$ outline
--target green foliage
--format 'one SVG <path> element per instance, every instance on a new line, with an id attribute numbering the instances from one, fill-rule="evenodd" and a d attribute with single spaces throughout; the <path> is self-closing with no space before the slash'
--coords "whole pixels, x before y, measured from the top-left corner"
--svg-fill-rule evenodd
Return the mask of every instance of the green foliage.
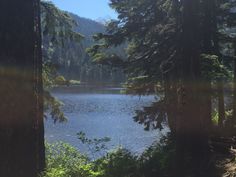
<path id="1" fill-rule="evenodd" d="M 146 150 L 139 156 L 134 155 L 129 151 L 123 148 L 119 148 L 109 153 L 105 156 L 97 160 L 95 163 L 97 163 L 99 168 L 103 169 L 103 177 L 161 177 L 166 176 L 171 173 L 170 168 L 171 170 L 171 162 L 175 155 L 175 151 L 174 147 L 173 142 L 167 139 L 168 138 L 163 138 L 159 144 L 154 144 Z"/>
<path id="2" fill-rule="evenodd" d="M 236 5 L 236 1 L 232 0 L 231 1 L 227 0 L 221 0 L 220 7 L 219 6 L 220 15 L 221 15 L 225 17 L 220 20 L 225 22 L 222 22 L 225 24 L 229 27 L 236 26 L 236 22 L 235 18 L 236 16 L 235 9 L 234 9 Z"/>
<path id="3" fill-rule="evenodd" d="M 43 64 L 43 73 L 42 73 L 44 92 L 44 109 L 45 111 L 49 111 L 49 113 L 51 117 L 54 121 L 55 122 L 60 121 L 58 122 L 63 122 L 67 120 L 66 116 L 64 114 L 61 110 L 61 106 L 63 106 L 63 103 L 61 102 L 56 98 L 51 95 L 50 90 L 51 89 L 54 87 L 64 85 L 76 85 L 80 84 L 80 81 L 73 80 L 69 80 L 69 81 L 64 78 L 64 76 L 58 75 L 58 73 L 55 65 L 48 61 Z M 47 117 L 46 114 L 45 117 Z"/>
<path id="4" fill-rule="evenodd" d="M 46 162 L 47 168 L 43 175 L 41 176 L 48 177 L 97 177 L 101 175 L 100 172 L 94 171 L 95 167 L 94 164 L 89 161 L 87 157 L 83 155 L 70 145 L 60 142 L 59 142 L 55 144 L 47 144 L 46 149 L 46 155 L 47 159 Z"/>
<path id="5" fill-rule="evenodd" d="M 231 128 L 233 124 L 232 119 L 233 114 L 233 110 L 231 109 L 226 111 L 225 112 L 225 119 L 223 123 L 225 128 Z M 218 124 L 219 118 L 219 114 L 217 110 L 215 109 L 212 114 L 212 121 L 213 125 L 217 126 Z"/>
<path id="6" fill-rule="evenodd" d="M 98 168 L 103 169 L 103 173 L 102 177 L 139 177 L 140 175 L 138 172 L 138 158 L 132 154 L 132 153 L 125 149 L 119 148 L 118 149 L 113 151 L 113 152 L 108 153 L 106 156 L 100 159 L 99 159 L 95 162 L 98 166 Z"/>
<path id="7" fill-rule="evenodd" d="M 182 35 L 180 20 L 182 3 L 181 1 L 161 0 L 111 0 L 110 6 L 118 12 L 118 20 L 113 20 L 106 25 L 106 33 L 100 33 L 95 36 L 95 40 L 99 42 L 99 45 L 94 45 L 89 51 L 95 61 L 99 61 L 101 64 L 105 64 L 109 63 L 110 65 L 117 66 L 115 62 L 106 54 L 106 49 L 111 47 L 118 46 L 123 43 L 127 43 L 126 58 L 120 58 L 124 63 L 120 65 L 127 75 L 127 81 L 124 86 L 126 89 L 126 93 L 130 93 L 134 94 L 143 95 L 151 94 L 166 95 L 164 87 L 167 76 L 169 77 L 169 80 L 179 80 L 179 67 L 181 62 L 180 39 Z M 146 130 L 153 128 L 163 128 L 161 122 L 166 120 L 167 115 L 166 112 L 166 98 L 164 98 L 151 106 L 136 112 L 138 114 L 134 118 L 135 121 L 144 124 Z"/>
<path id="8" fill-rule="evenodd" d="M 171 8 L 173 4 L 168 0 L 160 0 L 156 1 L 150 0 L 144 1 L 140 0 L 122 1 L 112 0 L 110 4 L 118 13 L 118 20 L 111 21 L 107 26 L 107 33 L 100 33 L 95 36 L 95 40 L 99 41 L 101 45 L 94 45 L 90 51 L 90 53 L 95 60 L 101 61 L 112 64 L 113 62 L 109 57 L 105 57 L 106 49 L 113 46 L 118 46 L 126 41 L 128 44 L 127 54 L 128 58 L 122 61 L 126 63 L 122 65 L 127 72 L 128 72 L 130 77 L 137 77 L 145 75 L 152 79 L 157 79 L 161 77 L 160 66 L 163 68 L 173 61 L 176 46 L 175 39 L 177 37 L 176 33 L 176 29 L 173 25 L 175 24 Z"/>
<path id="9" fill-rule="evenodd" d="M 235 1 L 231 1 L 223 0 L 217 3 L 204 1 L 196 1 L 192 2 L 200 5 L 201 8 L 192 9 L 185 12 L 187 3 L 183 1 L 159 0 L 111 0 L 110 5 L 118 14 L 118 19 L 110 21 L 106 27 L 106 33 L 98 33 L 94 38 L 99 44 L 93 46 L 89 51 L 94 60 L 101 64 L 117 66 L 112 59 L 106 52 L 107 48 L 118 46 L 125 42 L 129 44 L 126 51 L 127 59 L 119 58 L 124 63 L 120 65 L 127 74 L 128 79 L 125 86 L 127 88 L 126 93 L 135 93 L 141 95 L 152 93 L 156 91 L 164 96 L 163 100 L 157 104 L 157 107 L 151 107 L 143 111 L 139 111 L 135 119 L 139 122 L 144 124 L 146 129 L 149 129 L 149 125 L 153 125 L 160 124 L 156 119 L 165 120 L 163 116 L 172 119 L 175 124 L 175 117 L 172 111 L 178 113 L 180 106 L 178 105 L 181 101 L 182 96 L 180 90 L 186 78 L 196 75 L 200 82 L 206 82 L 208 86 L 215 82 L 232 79 L 232 74 L 230 70 L 233 63 L 229 64 L 233 57 L 227 55 L 227 51 L 232 54 L 233 43 L 235 40 L 235 30 L 230 29 L 235 22 Z M 185 16 L 185 13 L 192 13 L 194 9 L 199 15 L 197 20 L 190 16 Z M 199 31 L 194 32 L 193 25 L 199 26 Z M 211 94 L 215 91 L 209 87 L 209 93 Z M 227 56 L 232 58 L 226 61 Z M 202 91 L 196 89 L 198 94 Z M 185 32 L 191 28 L 190 32 Z M 175 102 L 173 107 L 171 102 Z M 197 63 L 201 64 L 199 68 Z M 202 53 L 201 57 L 197 56 Z M 196 49 L 196 53 L 192 52 Z M 192 106 L 197 108 L 200 106 Z"/>
<path id="10" fill-rule="evenodd" d="M 172 172 L 169 171 L 171 162 L 174 157 L 175 152 L 173 144 L 165 138 L 161 141 L 162 145 L 158 144 L 152 146 L 145 151 L 142 155 L 138 156 L 133 154 L 129 151 L 122 148 L 118 148 L 97 159 L 94 161 L 89 160 L 89 158 L 81 154 L 78 150 L 71 146 L 67 144 L 60 142 L 53 144 L 46 144 L 46 159 L 47 167 L 45 171 L 42 175 L 44 177 L 162 177 Z M 86 138 L 81 138 L 86 142 L 90 140 Z M 85 136 L 81 134 L 81 136 Z"/>
<path id="11" fill-rule="evenodd" d="M 44 109 L 45 111 L 49 111 L 49 113 L 54 121 L 55 122 L 60 121 L 58 122 L 63 122 L 67 120 L 67 119 L 64 114 L 61 110 L 61 106 L 63 105 L 61 102 L 51 95 L 50 90 L 52 88 L 56 86 L 57 84 L 55 80 L 58 74 L 54 65 L 50 62 L 45 62 L 43 65 L 43 71 L 42 75 L 44 92 Z M 45 117 L 47 117 L 46 114 Z"/>
<path id="12" fill-rule="evenodd" d="M 55 78 L 57 74 L 56 67 L 50 62 L 44 62 L 43 65 L 43 69 L 42 74 L 43 84 L 44 90 L 47 90 L 55 86 L 54 79 L 52 78 Z"/>
<path id="13" fill-rule="evenodd" d="M 83 37 L 82 35 L 74 31 L 74 27 L 77 25 L 68 13 L 62 11 L 55 7 L 54 4 L 48 1 L 41 1 L 41 21 L 43 41 L 43 60 L 44 60 L 42 77 L 43 75 L 44 97 L 44 110 L 48 110 L 54 122 L 59 121 L 61 122 L 67 120 L 64 114 L 61 110 L 62 103 L 51 95 L 49 90 L 54 87 L 58 85 L 68 85 L 70 82 L 66 80 L 63 76 L 58 76 L 58 72 L 56 67 L 52 60 L 52 56 L 54 55 L 55 51 L 55 46 L 64 46 L 65 42 L 72 41 L 80 42 Z"/>
<path id="14" fill-rule="evenodd" d="M 136 110 L 136 114 L 134 117 L 134 121 L 135 121 L 144 126 L 144 130 L 148 131 L 154 129 L 158 129 L 162 130 L 163 129 L 163 125 L 166 121 L 166 104 L 165 100 L 161 99 L 154 102 L 149 106 L 144 107 L 143 110 Z"/>
<path id="15" fill-rule="evenodd" d="M 141 155 L 139 159 L 140 163 L 140 173 L 147 177 L 152 177 L 159 176 L 161 177 L 170 175 L 172 173 L 171 169 L 173 169 L 176 164 L 172 164 L 173 161 L 176 156 L 176 151 L 174 143 L 171 139 L 172 138 L 163 137 L 159 143 L 155 144 L 150 147 Z"/>
<path id="16" fill-rule="evenodd" d="M 111 139 L 109 137 L 99 138 L 101 139 L 96 138 L 92 139 L 89 139 L 84 132 L 79 132 L 78 134 L 77 132 L 78 138 L 83 144 L 86 144 L 89 150 L 93 157 L 94 160 L 95 158 L 95 156 L 98 152 L 100 156 L 102 155 L 102 151 L 106 151 L 107 150 L 106 143 L 108 143 Z"/>
<path id="17" fill-rule="evenodd" d="M 42 1 L 41 4 L 42 29 L 43 43 L 43 51 L 44 61 L 49 61 L 59 66 L 58 74 L 59 73 L 64 76 L 68 79 L 76 80 L 80 80 L 83 82 L 95 82 L 93 81 L 101 82 L 105 81 L 108 82 L 112 82 L 114 81 L 119 82 L 123 80 L 124 76 L 121 72 L 112 70 L 108 67 L 99 65 L 95 65 L 91 59 L 86 52 L 86 48 L 91 46 L 94 42 L 91 37 L 94 33 L 99 32 L 105 32 L 105 27 L 101 24 L 95 21 L 79 17 L 71 13 L 65 12 L 57 8 L 53 3 L 46 1 Z M 116 53 L 123 53 L 121 48 L 114 49 L 112 50 L 116 50 Z"/>
<path id="18" fill-rule="evenodd" d="M 64 12 L 60 10 L 52 3 L 48 1 L 41 1 L 41 12 L 42 20 L 43 36 L 48 36 L 51 38 L 51 42 L 55 44 L 58 44 L 63 45 L 65 39 L 80 41 L 84 37 L 80 34 L 75 32 L 73 29 L 77 24 L 76 23 L 70 16 L 67 12 Z"/>
<path id="19" fill-rule="evenodd" d="M 61 107 L 63 104 L 63 103 L 59 101 L 59 100 L 52 96 L 50 92 L 48 91 L 44 91 L 44 109 L 45 111 L 49 110 L 49 113 L 51 117 L 54 121 L 54 123 L 58 122 L 56 121 L 63 122 L 67 121 L 67 119 L 63 112 L 61 111 Z M 45 117 L 47 118 L 46 114 Z"/>
<path id="20" fill-rule="evenodd" d="M 220 61 L 218 56 L 215 55 L 203 54 L 201 56 L 201 71 L 205 79 L 209 79 L 213 81 L 216 81 L 222 79 L 226 80 L 231 78 L 232 80 L 232 75 L 228 69 L 222 64 L 218 61 Z"/>
<path id="21" fill-rule="evenodd" d="M 125 63 L 118 55 L 114 54 L 112 54 L 98 53 L 94 55 L 93 58 L 93 62 L 97 63 L 98 64 L 106 65 L 114 67 L 122 67 Z M 90 52 L 89 49 L 88 52 Z"/>
<path id="22" fill-rule="evenodd" d="M 55 78 L 55 83 L 58 85 L 66 85 L 67 82 L 65 78 L 63 78 L 65 77 L 60 75 Z"/>
<path id="23" fill-rule="evenodd" d="M 219 118 L 219 114 L 217 110 L 214 110 L 212 114 L 212 121 L 213 125 L 217 126 L 218 124 Z"/>
<path id="24" fill-rule="evenodd" d="M 43 64 L 43 85 L 45 90 L 50 90 L 51 88 L 63 85 L 79 85 L 80 83 L 80 81 L 76 80 L 66 80 L 64 76 L 60 75 L 59 74 L 55 65 L 48 61 Z"/>
<path id="25" fill-rule="evenodd" d="M 136 77 L 128 78 L 127 82 L 124 85 L 124 86 L 126 89 L 126 93 L 131 93 L 140 95 L 151 94 L 155 93 L 155 89 L 157 85 L 158 84 L 154 82 L 147 76 L 140 76 Z"/>

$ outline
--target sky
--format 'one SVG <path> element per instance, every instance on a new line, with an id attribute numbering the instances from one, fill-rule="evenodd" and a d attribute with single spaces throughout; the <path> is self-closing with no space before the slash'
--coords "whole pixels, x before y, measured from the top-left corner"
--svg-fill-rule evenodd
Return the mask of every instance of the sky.
<path id="1" fill-rule="evenodd" d="M 115 11 L 109 7 L 109 0 L 50 0 L 60 9 L 74 13 L 82 17 L 84 17 L 95 20 L 104 19 L 113 19 L 117 17 L 117 15 Z"/>

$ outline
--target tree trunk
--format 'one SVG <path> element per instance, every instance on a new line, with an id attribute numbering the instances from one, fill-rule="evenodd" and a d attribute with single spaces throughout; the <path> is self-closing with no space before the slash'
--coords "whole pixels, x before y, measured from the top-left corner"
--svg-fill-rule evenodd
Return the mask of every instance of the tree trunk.
<path id="1" fill-rule="evenodd" d="M 219 48 L 218 31 L 217 27 L 216 0 L 206 0 L 204 1 L 203 2 L 204 14 L 203 19 L 204 17 L 203 24 L 203 44 L 202 48 L 203 48 L 202 52 L 206 54 L 217 55 L 219 58 L 221 63 L 222 62 L 220 53 Z M 218 103 L 219 120 L 218 124 L 221 128 L 223 127 L 223 123 L 225 119 L 225 114 L 224 95 L 223 80 L 221 79 L 217 81 Z M 210 93 L 205 97 L 207 103 L 208 102 L 210 103 L 211 96 L 210 98 Z M 208 85 L 207 83 L 209 90 L 209 92 L 212 92 L 212 90 L 209 83 Z M 208 109 L 212 110 L 211 109 L 211 104 L 209 104 Z M 209 127 L 210 129 L 211 123 L 211 119 L 209 123 L 210 123 Z M 210 115 L 210 120 L 211 118 L 211 113 Z M 212 81 L 207 81 L 210 82 Z"/>
<path id="2" fill-rule="evenodd" d="M 210 36 L 212 36 L 210 40 L 209 41 L 211 48 L 211 49 L 209 52 L 218 56 L 219 58 L 219 62 L 223 63 L 222 56 L 220 52 L 219 45 L 218 33 L 217 22 L 217 14 L 216 12 L 217 4 L 216 0 L 208 0 L 209 2 L 208 7 L 209 5 L 209 9 L 205 9 L 211 13 L 210 17 L 208 17 L 209 21 L 208 24 L 208 28 L 213 29 L 207 34 Z M 217 81 L 218 102 L 218 107 L 219 117 L 218 126 L 221 128 L 223 128 L 223 123 L 225 119 L 225 110 L 224 91 L 224 83 L 222 78 L 219 78 L 221 79 Z M 213 45 L 212 43 L 213 40 Z"/>
<path id="3" fill-rule="evenodd" d="M 186 176 L 186 169 L 190 168 L 190 169 L 196 165 L 196 175 L 200 172 L 199 168 L 202 168 L 203 163 L 202 162 L 205 157 L 208 150 L 208 141 L 207 128 L 205 123 L 207 118 L 206 117 L 205 108 L 204 110 L 202 97 L 203 93 L 200 69 L 200 21 L 199 17 L 200 13 L 199 4 L 199 0 L 183 0 L 183 22 L 182 45 L 182 86 L 179 90 L 179 114 L 177 124 L 177 152 L 179 163 L 178 161 L 179 167 L 178 176 Z"/>
<path id="4" fill-rule="evenodd" d="M 223 82 L 222 80 L 217 82 L 218 99 L 218 103 L 219 119 L 218 124 L 219 128 L 223 128 L 223 123 L 225 119 L 225 112 L 224 97 Z"/>
<path id="5" fill-rule="evenodd" d="M 1 24 L 0 29 L 0 81 L 1 85 L 0 90 L 0 97 L 1 101 L 0 108 L 0 139 L 1 143 L 0 150 L 0 176 L 7 177 L 36 177 L 38 172 L 44 168 L 44 144 L 43 119 L 42 80 L 41 75 L 42 69 L 41 48 L 39 18 L 39 0 L 0 0 L 0 20 Z"/>
<path id="6" fill-rule="evenodd" d="M 45 158 L 44 129 L 44 112 L 43 106 L 44 102 L 43 97 L 43 88 L 42 69 L 43 71 L 42 65 L 43 61 L 42 60 L 42 51 L 41 20 L 40 0 L 33 0 L 34 2 L 34 22 L 35 30 L 34 32 L 35 36 L 34 41 L 35 39 L 34 58 L 34 67 L 35 65 L 34 72 L 34 79 L 36 102 L 36 108 L 35 125 L 36 139 L 36 155 L 37 157 L 36 162 L 37 166 L 36 169 L 38 174 L 44 170 L 46 166 L 45 162 Z"/>
<path id="7" fill-rule="evenodd" d="M 232 125 L 233 127 L 236 126 L 236 43 L 234 43 L 234 72 L 233 87 L 233 116 Z"/>
<path id="8" fill-rule="evenodd" d="M 172 135 L 176 135 L 176 129 L 177 105 L 178 104 L 177 97 L 177 86 L 175 81 L 170 79 L 167 75 L 165 78 L 165 86 L 164 91 L 165 89 L 165 95 L 166 105 L 167 113 L 168 125 L 172 134 Z"/>

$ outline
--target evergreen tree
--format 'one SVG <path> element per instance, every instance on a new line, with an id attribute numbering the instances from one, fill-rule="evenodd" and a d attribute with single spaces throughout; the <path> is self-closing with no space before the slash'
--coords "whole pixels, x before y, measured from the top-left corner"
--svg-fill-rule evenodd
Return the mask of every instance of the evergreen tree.
<path id="1" fill-rule="evenodd" d="M 108 25 L 106 34 L 96 34 L 95 39 L 104 42 L 98 45 L 95 45 L 88 51 L 96 61 L 111 65 L 114 67 L 122 67 L 128 74 L 127 91 L 133 93 L 142 95 L 156 92 L 160 98 L 157 102 L 141 111 L 137 111 L 136 121 L 145 125 L 145 129 L 156 128 L 163 128 L 163 122 L 168 124 L 172 134 L 176 140 L 178 159 L 177 171 L 179 176 L 184 176 L 188 173 L 185 169 L 194 165 L 195 173 L 201 176 L 200 172 L 208 158 L 209 150 L 208 142 L 212 128 L 212 98 L 215 92 L 218 98 L 219 126 L 222 126 L 225 119 L 224 86 L 223 88 L 224 80 L 229 74 L 223 61 L 224 57 L 220 47 L 222 40 L 219 35 L 220 20 L 226 21 L 221 15 L 218 15 L 220 2 L 213 0 L 172 0 L 149 0 L 145 1 L 139 0 L 111 0 L 111 6 L 119 13 L 118 20 L 113 21 Z M 128 43 L 128 58 L 123 58 L 116 55 L 104 52 L 107 47 L 120 45 L 124 41 Z M 232 23 L 232 15 L 230 15 L 230 22 Z M 189 163 L 192 157 L 194 163 Z M 213 88 L 217 87 L 216 92 Z"/>

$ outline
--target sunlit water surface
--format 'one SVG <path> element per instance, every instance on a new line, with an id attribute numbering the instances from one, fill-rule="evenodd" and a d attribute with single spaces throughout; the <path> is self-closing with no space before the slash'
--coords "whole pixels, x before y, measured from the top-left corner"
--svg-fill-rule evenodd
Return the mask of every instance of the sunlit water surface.
<path id="1" fill-rule="evenodd" d="M 65 89 L 56 89 L 52 94 L 65 104 L 62 109 L 69 121 L 65 123 L 58 123 L 54 124 L 50 117 L 45 122 L 45 137 L 48 142 L 53 143 L 51 142 L 62 141 L 68 143 L 76 147 L 83 152 L 90 153 L 87 145 L 83 145 L 78 138 L 77 133 L 82 131 L 86 134 L 88 138 L 95 138 L 110 137 L 111 141 L 107 145 L 109 150 L 113 149 L 119 146 L 129 149 L 134 153 L 140 153 L 142 152 L 155 141 L 158 141 L 167 130 L 161 132 L 157 130 L 149 131 L 144 131 L 143 126 L 133 121 L 133 117 L 135 116 L 135 110 L 142 109 L 143 106 L 148 106 L 155 100 L 155 96 L 143 96 L 143 97 L 121 94 L 120 93 L 120 89 L 113 88 L 101 89 L 86 89 L 84 90 L 72 88 Z"/>

